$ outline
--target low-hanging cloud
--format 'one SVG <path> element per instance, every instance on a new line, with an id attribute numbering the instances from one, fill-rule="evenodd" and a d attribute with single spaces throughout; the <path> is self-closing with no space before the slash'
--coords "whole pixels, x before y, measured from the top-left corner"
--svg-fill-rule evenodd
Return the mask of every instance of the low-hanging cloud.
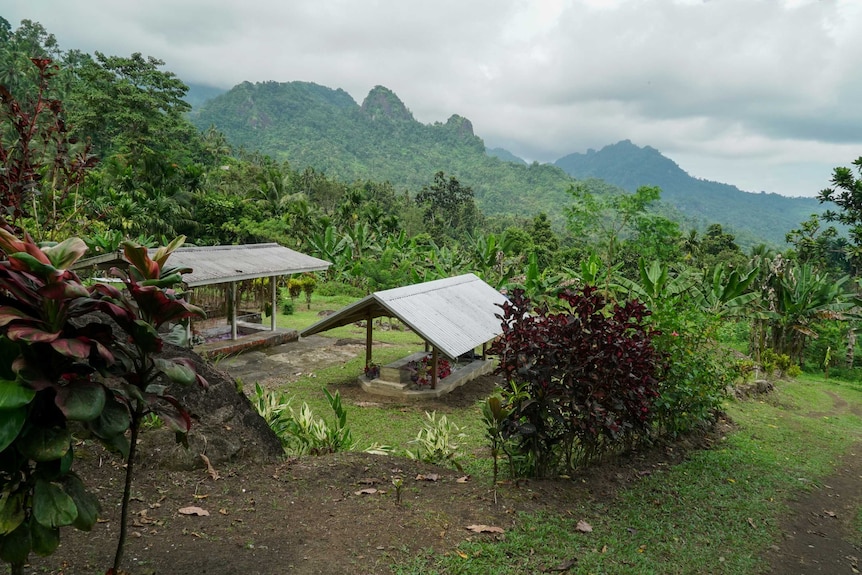
<path id="1" fill-rule="evenodd" d="M 748 190 L 811 195 L 827 184 L 832 169 L 862 154 L 862 77 L 855 71 L 855 57 L 862 52 L 862 3 L 846 0 L 549 0 L 542 2 L 503 0 L 416 2 L 393 0 L 278 1 L 268 0 L 111 1 L 15 0 L 5 16 L 15 27 L 22 18 L 38 21 L 57 37 L 62 47 L 124 55 L 137 51 L 160 58 L 185 81 L 228 88 L 242 81 L 309 81 L 346 90 L 359 102 L 374 85 L 383 84 L 397 93 L 421 122 L 442 121 L 456 113 L 469 118 L 489 146 L 502 145 L 530 160 L 548 161 L 627 138 L 657 148 L 696 176 L 730 182 Z"/>

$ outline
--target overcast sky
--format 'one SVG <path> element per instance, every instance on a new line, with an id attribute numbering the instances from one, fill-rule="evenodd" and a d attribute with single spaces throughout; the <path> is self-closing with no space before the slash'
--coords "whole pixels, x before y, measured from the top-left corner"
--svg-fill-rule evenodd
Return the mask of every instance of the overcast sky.
<path id="1" fill-rule="evenodd" d="M 22 19 L 36 20 L 57 37 L 61 48 L 126 56 L 138 52 L 161 59 L 184 81 L 228 88 L 242 81 L 310 81 L 349 92 L 359 104 L 375 84 L 392 89 L 422 123 L 443 122 L 454 113 L 467 117 L 488 147 L 501 146 L 526 159 L 549 163 L 567 154 L 600 148 L 623 139 L 657 148 L 693 176 L 730 183 L 746 190 L 811 196 L 828 185 L 833 168 L 862 156 L 862 0 L 273 0 L 10 0 L 3 0 L 0 14 L 16 28 Z"/>

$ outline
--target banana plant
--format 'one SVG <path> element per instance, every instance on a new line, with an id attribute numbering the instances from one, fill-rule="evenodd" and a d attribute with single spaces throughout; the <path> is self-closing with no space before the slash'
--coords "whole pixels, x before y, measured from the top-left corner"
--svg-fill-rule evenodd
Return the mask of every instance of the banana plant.
<path id="1" fill-rule="evenodd" d="M 656 260 L 652 261 L 648 266 L 643 258 L 640 258 L 638 264 L 640 282 L 635 282 L 622 277 L 617 279 L 617 283 L 631 294 L 644 302 L 648 303 L 651 308 L 655 308 L 656 303 L 662 299 L 669 300 L 683 295 L 691 291 L 695 286 L 694 278 L 688 273 L 671 274 L 670 270 L 668 265 Z"/>
<path id="2" fill-rule="evenodd" d="M 742 313 L 750 303 L 757 299 L 758 294 L 750 290 L 759 273 L 759 268 L 755 267 L 747 272 L 742 274 L 737 270 L 728 271 L 724 264 L 719 264 L 713 269 L 712 274 L 705 274 L 703 283 L 698 292 L 698 300 L 701 307 L 707 312 L 724 317 L 736 316 Z"/>

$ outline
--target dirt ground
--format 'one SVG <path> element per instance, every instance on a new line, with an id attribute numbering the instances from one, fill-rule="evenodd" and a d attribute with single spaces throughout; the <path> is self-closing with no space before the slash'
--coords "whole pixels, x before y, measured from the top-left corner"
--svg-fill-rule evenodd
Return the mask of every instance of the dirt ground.
<path id="1" fill-rule="evenodd" d="M 325 574 L 386 574 L 393 562 L 430 550 L 451 551 L 464 539 L 500 536 L 468 532 L 467 525 L 480 524 L 512 529 L 517 511 L 560 511 L 585 500 L 612 501 L 616 494 L 652 468 L 681 462 L 687 450 L 709 446 L 710 436 L 699 441 L 632 454 L 584 472 L 573 480 L 529 481 L 500 485 L 495 492 L 487 482 L 463 476 L 457 471 L 405 459 L 356 453 L 342 453 L 263 465 L 237 462 L 211 470 L 175 471 L 140 466 L 134 482 L 130 534 L 123 565 L 132 575 Z M 818 488 L 796 501 L 783 527 L 785 539 L 767 554 L 775 573 L 854 573 L 862 553 L 845 541 L 852 528 L 850 510 L 859 505 L 861 468 L 859 456 L 852 455 Z M 88 440 L 76 446 L 76 469 L 88 485 L 100 486 L 97 492 L 103 507 L 103 517 L 90 534 L 65 529 L 60 549 L 50 558 L 34 558 L 24 573 L 63 575 L 102 574 L 111 565 L 117 536 L 123 470 L 115 457 Z M 486 376 L 436 401 L 438 405 L 418 404 L 416 410 L 468 405 L 489 394 L 496 381 Z M 356 384 L 356 389 L 338 386 L 347 405 L 370 399 Z M 400 504 L 392 479 L 403 478 Z M 297 373 L 313 369 L 313 365 L 292 365 Z M 257 366 L 242 365 L 253 371 L 268 359 L 257 355 Z M 308 356 L 330 358 L 318 348 Z"/>
<path id="2" fill-rule="evenodd" d="M 771 548 L 767 554 L 773 573 L 806 575 L 813 574 L 854 574 L 862 572 L 862 548 L 851 541 L 859 542 L 859 533 L 853 536 L 856 513 L 862 506 L 862 444 L 855 444 L 847 453 L 837 466 L 834 474 L 813 486 L 811 490 L 790 503 L 791 511 L 781 522 L 783 540 Z M 813 412 L 807 415 L 814 418 L 839 415 L 850 411 L 856 415 L 862 415 L 858 406 L 850 406 L 836 394 L 830 393 L 834 402 L 829 412 Z"/>

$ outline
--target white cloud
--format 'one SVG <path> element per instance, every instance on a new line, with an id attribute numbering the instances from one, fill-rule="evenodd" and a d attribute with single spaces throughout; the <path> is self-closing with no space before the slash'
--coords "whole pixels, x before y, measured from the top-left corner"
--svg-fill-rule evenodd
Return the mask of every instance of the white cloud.
<path id="1" fill-rule="evenodd" d="M 166 0 L 14 0 L 4 16 L 15 26 L 22 17 L 37 21 L 57 36 L 62 47 L 124 55 L 137 51 L 160 58 L 185 81 L 229 87 L 241 81 L 311 81 L 348 91 L 360 103 L 371 87 L 380 83 L 395 91 L 421 122 L 445 121 L 453 113 L 466 116 L 489 145 L 503 145 L 527 158 L 545 161 L 626 139 L 658 148 L 695 176 L 731 182 L 745 189 L 811 196 L 828 183 L 832 168 L 862 155 L 862 77 L 855 60 L 862 51 L 862 3 L 855 0 L 507 0 L 412 2 L 400 0 L 185 0 L 179 3 Z"/>

